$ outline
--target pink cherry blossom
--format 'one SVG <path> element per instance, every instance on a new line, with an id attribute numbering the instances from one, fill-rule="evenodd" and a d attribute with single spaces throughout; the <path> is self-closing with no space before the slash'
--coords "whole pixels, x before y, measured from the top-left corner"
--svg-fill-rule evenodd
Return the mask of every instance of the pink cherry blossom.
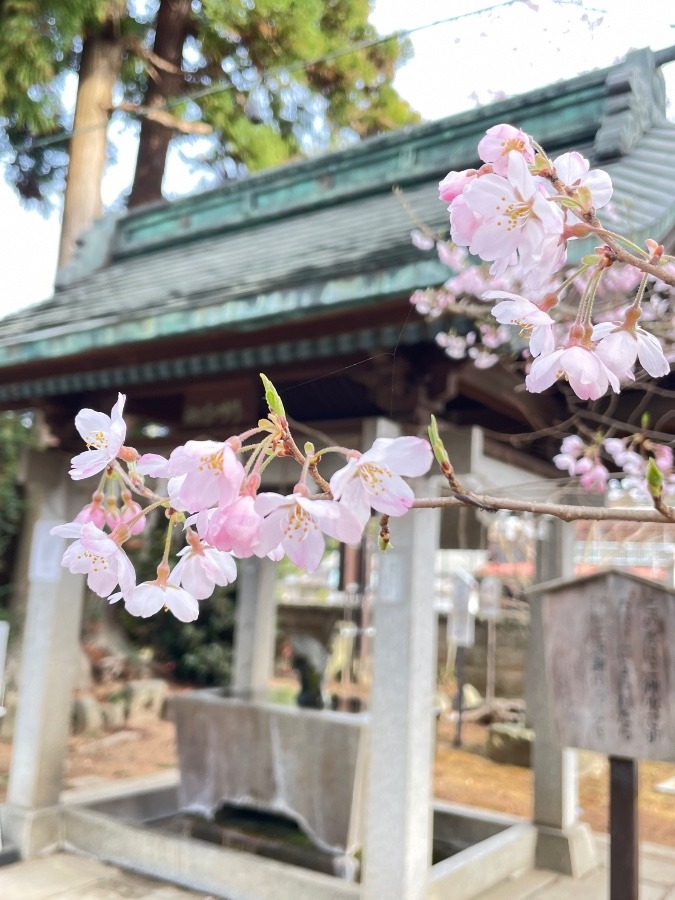
<path id="1" fill-rule="evenodd" d="M 62 559 L 62 565 L 72 572 L 87 575 L 87 583 L 91 590 L 101 597 L 108 597 L 118 584 L 123 590 L 135 583 L 135 572 L 131 562 L 113 535 L 108 535 L 91 522 L 81 524 L 74 522 L 57 526 L 51 529 L 51 534 L 76 539 L 66 550 Z"/>
<path id="2" fill-rule="evenodd" d="M 598 209 L 604 206 L 611 200 L 613 189 L 610 176 L 603 170 L 596 169 L 590 170 L 590 162 L 578 152 L 574 151 L 563 154 L 556 158 L 553 164 L 559 178 L 569 188 L 575 189 L 583 187 L 590 191 L 593 207 Z"/>
<path id="3" fill-rule="evenodd" d="M 199 604 L 196 598 L 183 588 L 168 580 L 159 579 L 149 582 L 144 582 L 123 593 L 125 608 L 132 615 L 146 618 L 151 616 L 163 609 L 167 609 L 180 621 L 188 623 L 197 619 L 199 611 Z"/>
<path id="4" fill-rule="evenodd" d="M 461 171 L 450 171 L 439 184 L 439 199 L 445 202 L 450 203 L 461 195 L 468 183 L 473 179 L 478 176 L 478 170 L 474 169 L 469 169 Z"/>
<path id="5" fill-rule="evenodd" d="M 504 291 L 489 291 L 483 295 L 484 299 L 503 299 L 493 307 L 492 314 L 501 324 L 512 324 L 519 325 L 530 337 L 530 353 L 534 358 L 542 353 L 551 352 L 554 348 L 554 340 L 552 327 L 555 323 L 554 319 L 546 312 L 533 302 L 519 295 Z"/>
<path id="6" fill-rule="evenodd" d="M 112 409 L 111 416 L 86 408 L 80 411 L 75 418 L 75 426 L 89 449 L 74 457 L 71 461 L 70 477 L 74 480 L 81 480 L 102 471 L 116 458 L 122 447 L 126 436 L 126 425 L 122 416 L 126 396 L 120 393 L 117 402 Z"/>
<path id="7" fill-rule="evenodd" d="M 435 242 L 434 238 L 429 236 L 419 229 L 414 229 L 410 232 L 411 242 L 416 248 L 426 252 L 435 246 Z"/>
<path id="8" fill-rule="evenodd" d="M 597 459 L 592 460 L 587 457 L 578 461 L 575 474 L 580 475 L 580 482 L 583 488 L 590 493 L 604 493 L 606 490 L 609 473 L 605 466 L 600 463 Z"/>
<path id="9" fill-rule="evenodd" d="M 331 477 L 330 486 L 334 497 L 346 504 L 364 527 L 369 518 L 371 507 L 379 512 L 394 516 L 401 516 L 410 509 L 414 498 L 413 490 L 400 476 L 415 477 L 425 474 L 430 468 L 433 457 L 428 441 L 414 437 L 401 437 L 393 439 L 378 438 L 369 450 L 360 455 L 354 454 L 348 461 L 346 465 Z"/>
<path id="10" fill-rule="evenodd" d="M 479 228 L 483 221 L 482 217 L 476 214 L 467 204 L 466 200 L 463 196 L 459 196 L 452 203 L 450 207 L 450 214 L 451 236 L 453 242 L 460 247 L 467 247 L 472 243 L 476 230 Z"/>
<path id="11" fill-rule="evenodd" d="M 596 351 L 605 364 L 614 371 L 619 378 L 633 378 L 632 369 L 637 358 L 642 366 L 652 377 L 662 377 L 670 372 L 670 366 L 659 341 L 655 336 L 636 325 L 631 328 L 611 323 L 600 323 L 593 328 L 593 340 L 598 341 Z"/>
<path id="12" fill-rule="evenodd" d="M 319 565 L 325 548 L 324 533 L 346 543 L 357 543 L 361 538 L 363 527 L 348 508 L 332 500 L 312 499 L 303 492 L 299 491 L 285 497 L 275 493 L 260 493 L 256 499 L 255 509 L 264 519 L 261 531 L 261 540 L 256 552 L 262 556 L 274 551 L 280 543 L 291 562 L 309 572 L 314 571 Z"/>
<path id="13" fill-rule="evenodd" d="M 673 449 L 667 445 L 659 444 L 654 447 L 654 455 L 655 461 L 662 472 L 666 472 L 672 469 L 674 458 Z"/>
<path id="14" fill-rule="evenodd" d="M 561 443 L 560 453 L 553 457 L 553 462 L 557 468 L 562 470 L 566 469 L 571 477 L 577 473 L 577 465 L 579 461 L 579 457 L 584 453 L 586 446 L 580 437 L 576 435 L 568 435 Z"/>
<path id="15" fill-rule="evenodd" d="M 137 502 L 133 500 L 130 492 L 126 490 L 122 492 L 122 498 L 123 504 L 120 510 L 120 521 L 128 526 L 142 511 L 143 508 Z M 129 529 L 131 535 L 138 535 L 143 531 L 146 525 L 147 517 L 143 515 L 134 522 Z"/>
<path id="16" fill-rule="evenodd" d="M 102 504 L 104 499 L 102 493 L 97 491 L 92 496 L 92 501 L 81 510 L 75 518 L 74 522 L 80 524 L 91 522 L 99 529 L 103 529 L 106 521 L 106 514 Z"/>
<path id="17" fill-rule="evenodd" d="M 552 236 L 555 243 L 562 234 L 564 221 L 561 211 L 544 196 L 539 185 L 531 175 L 526 162 L 519 153 L 510 152 L 508 162 L 507 178 L 494 174 L 477 178 L 468 185 L 462 196 L 468 208 L 483 220 L 474 230 L 468 249 L 487 261 L 507 261 L 516 251 L 521 270 L 526 273 L 541 263 L 544 250 L 547 246 L 546 239 Z"/>
<path id="18" fill-rule="evenodd" d="M 478 144 L 478 152 L 480 157 L 484 162 L 492 164 L 494 172 L 500 175 L 507 175 L 509 153 L 514 152 L 521 156 L 526 163 L 530 164 L 534 162 L 535 153 L 529 136 L 522 131 L 508 124 L 499 124 L 488 129 L 485 135 Z"/>
<path id="19" fill-rule="evenodd" d="M 233 552 L 239 558 L 249 557 L 256 552 L 260 539 L 263 517 L 255 510 L 255 498 L 247 493 L 239 496 L 232 505 L 218 508 L 209 518 L 207 527 L 199 532 L 212 545 L 220 550 Z"/>
<path id="20" fill-rule="evenodd" d="M 613 371 L 607 367 L 594 350 L 577 344 L 572 344 L 562 349 L 539 355 L 533 362 L 526 379 L 526 387 L 529 392 L 538 393 L 550 387 L 559 377 L 564 376 L 580 399 L 597 399 L 605 393 L 610 385 L 617 394 L 620 389 L 619 380 Z"/>
<path id="21" fill-rule="evenodd" d="M 236 564 L 233 558 L 229 553 L 213 548 L 204 542 L 200 542 L 194 533 L 190 532 L 195 537 L 178 554 L 181 558 L 173 571 L 171 578 L 174 583 L 183 587 L 197 600 L 201 600 L 211 596 L 216 585 L 224 586 L 233 582 L 236 578 L 237 573 Z"/>
<path id="22" fill-rule="evenodd" d="M 216 505 L 225 506 L 232 504 L 238 495 L 244 476 L 244 469 L 228 443 L 220 443 L 212 441 L 196 441 L 192 440 L 172 451 L 167 466 L 163 469 L 171 478 L 168 486 L 168 490 L 172 506 L 179 510 L 196 511 Z"/>

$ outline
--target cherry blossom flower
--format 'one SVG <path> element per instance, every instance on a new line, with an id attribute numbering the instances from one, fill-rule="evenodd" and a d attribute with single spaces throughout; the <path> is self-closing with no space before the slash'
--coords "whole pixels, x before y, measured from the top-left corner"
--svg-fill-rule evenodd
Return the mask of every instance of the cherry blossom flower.
<path id="1" fill-rule="evenodd" d="M 330 486 L 334 497 L 346 504 L 364 527 L 369 518 L 371 507 L 379 512 L 394 516 L 401 516 L 411 508 L 415 495 L 410 487 L 400 476 L 415 477 L 425 474 L 429 470 L 433 458 L 430 444 L 426 440 L 414 437 L 378 438 L 370 449 L 362 454 L 354 453 L 345 466 L 331 477 Z"/>
<path id="2" fill-rule="evenodd" d="M 73 573 L 87 574 L 87 583 L 91 590 L 101 597 L 108 597 L 118 584 L 124 590 L 135 583 L 135 572 L 132 564 L 116 539 L 117 535 L 108 535 L 90 521 L 83 524 L 73 522 L 57 526 L 51 529 L 50 534 L 77 539 L 66 549 L 61 564 Z"/>
<path id="3" fill-rule="evenodd" d="M 132 494 L 128 491 L 122 491 L 122 498 L 123 503 L 119 514 L 121 522 L 128 526 L 141 513 L 143 509 L 137 502 L 132 499 Z M 140 534 L 144 529 L 146 525 L 147 517 L 143 515 L 129 527 L 130 534 L 134 536 Z"/>
<path id="4" fill-rule="evenodd" d="M 593 340 L 598 341 L 596 351 L 607 367 L 611 369 L 621 379 L 627 378 L 634 379 L 632 369 L 637 358 L 641 366 L 653 377 L 662 377 L 670 372 L 670 365 L 657 338 L 637 325 L 618 325 L 614 323 L 600 323 L 593 328 Z"/>
<path id="5" fill-rule="evenodd" d="M 584 443 L 580 437 L 576 435 L 570 435 L 563 439 L 561 446 L 561 452 L 552 458 L 553 463 L 561 470 L 567 470 L 570 476 L 577 474 L 577 465 L 579 458 L 583 453 L 586 448 Z"/>
<path id="6" fill-rule="evenodd" d="M 425 251 L 432 249 L 435 245 L 435 241 L 434 238 L 427 235 L 419 229 L 413 229 L 410 234 L 412 244 L 418 249 Z"/>
<path id="7" fill-rule="evenodd" d="M 546 312 L 533 302 L 519 295 L 504 291 L 489 291 L 483 295 L 484 299 L 503 299 L 493 307 L 492 314 L 500 324 L 512 324 L 519 325 L 530 337 L 530 352 L 533 357 L 550 352 L 554 349 L 554 340 L 552 327 L 555 323 L 554 319 Z"/>
<path id="8" fill-rule="evenodd" d="M 126 425 L 122 417 L 126 396 L 120 393 L 117 402 L 112 408 L 111 415 L 85 408 L 78 413 L 75 419 L 76 428 L 89 449 L 74 457 L 71 461 L 70 477 L 74 480 L 81 480 L 104 470 L 118 455 L 123 445 L 126 435 Z"/>
<path id="9" fill-rule="evenodd" d="M 159 477 L 169 477 L 168 492 L 172 506 L 176 509 L 193 512 L 215 506 L 228 506 L 236 500 L 244 475 L 244 469 L 229 444 L 225 442 L 191 440 L 173 450 L 168 460 L 154 454 L 146 454 L 139 459 L 136 466 L 138 472 Z"/>
<path id="10" fill-rule="evenodd" d="M 255 510 L 255 498 L 250 494 L 246 493 L 239 496 L 231 506 L 218 508 L 208 519 L 208 527 L 199 533 L 213 546 L 221 550 L 232 552 L 239 558 L 249 557 L 256 552 L 260 539 L 263 517 Z"/>
<path id="11" fill-rule="evenodd" d="M 550 387 L 559 377 L 564 376 L 580 399 L 597 399 L 605 393 L 610 385 L 617 394 L 620 389 L 619 380 L 616 375 L 602 360 L 594 350 L 573 342 L 565 348 L 542 354 L 535 358 L 526 379 L 526 387 L 529 392 L 538 393 Z"/>
<path id="12" fill-rule="evenodd" d="M 75 518 L 74 522 L 80 524 L 91 522 L 99 529 L 103 529 L 106 521 L 106 513 L 102 505 L 104 497 L 102 493 L 98 491 L 92 495 L 92 501 L 80 511 Z"/>
<path id="13" fill-rule="evenodd" d="M 469 247 L 473 240 L 476 231 L 483 222 L 483 218 L 481 217 L 469 207 L 463 196 L 459 196 L 452 203 L 450 207 L 450 214 L 451 236 L 453 242 L 460 247 Z"/>
<path id="14" fill-rule="evenodd" d="M 556 243 L 562 234 L 564 223 L 563 216 L 559 209 L 544 196 L 539 185 L 532 176 L 522 155 L 511 151 L 508 160 L 507 178 L 493 173 L 473 180 L 464 191 L 462 198 L 471 212 L 482 218 L 482 223 L 475 226 L 468 249 L 487 261 L 508 261 L 516 251 L 521 270 L 526 273 L 542 262 L 544 250 L 548 245 L 546 239 L 553 236 Z"/>
<path id="15" fill-rule="evenodd" d="M 179 620 L 186 623 L 196 620 L 199 612 L 199 604 L 196 598 L 185 589 L 170 581 L 159 578 L 153 581 L 144 582 L 115 597 L 111 601 L 119 599 L 123 596 L 126 610 L 132 615 L 146 618 L 151 616 L 163 609 L 167 609 Z"/>
<path id="16" fill-rule="evenodd" d="M 507 175 L 509 156 L 511 152 L 517 153 L 529 164 L 534 162 L 535 153 L 529 136 L 519 129 L 507 124 L 499 124 L 488 129 L 485 135 L 478 144 L 478 152 L 480 157 L 484 162 L 492 164 L 494 172 L 500 175 Z"/>
<path id="17" fill-rule="evenodd" d="M 591 195 L 593 208 L 598 209 L 606 205 L 611 200 L 613 189 L 610 176 L 604 171 L 599 169 L 590 169 L 590 162 L 578 152 L 574 151 L 563 154 L 555 159 L 553 164 L 558 176 L 567 187 L 574 190 L 582 187 L 588 190 Z"/>
<path id="18" fill-rule="evenodd" d="M 293 494 L 285 496 L 274 493 L 260 493 L 255 501 L 255 509 L 264 519 L 261 531 L 261 540 L 256 552 L 260 555 L 266 555 L 281 545 L 292 563 L 309 572 L 314 571 L 319 565 L 325 548 L 324 533 L 346 543 L 357 543 L 361 538 L 363 527 L 347 507 L 332 500 L 312 499 L 299 485 Z"/>
<path id="19" fill-rule="evenodd" d="M 172 573 L 172 581 L 186 589 L 198 601 L 211 596 L 216 585 L 224 586 L 233 582 L 237 574 L 236 563 L 229 553 L 216 549 L 199 540 L 194 532 L 188 531 L 189 546 L 184 547 L 178 554 L 181 558 Z"/>
<path id="20" fill-rule="evenodd" d="M 580 475 L 580 482 L 584 489 L 590 493 L 605 493 L 609 477 L 609 473 L 605 466 L 596 459 L 592 460 L 587 457 L 578 461 L 575 474 Z"/>
<path id="21" fill-rule="evenodd" d="M 469 182 L 478 176 L 478 170 L 474 169 L 469 169 L 461 171 L 450 171 L 439 184 L 439 199 L 445 202 L 450 203 L 460 196 Z"/>

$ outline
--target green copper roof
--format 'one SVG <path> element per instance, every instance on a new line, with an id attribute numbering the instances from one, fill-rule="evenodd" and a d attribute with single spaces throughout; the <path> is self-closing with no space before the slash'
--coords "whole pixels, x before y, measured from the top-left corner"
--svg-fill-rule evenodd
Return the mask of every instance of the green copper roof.
<path id="1" fill-rule="evenodd" d="M 445 280 L 449 271 L 430 254 L 425 255 L 410 245 L 412 221 L 391 188 L 399 185 L 416 216 L 435 229 L 447 230 L 447 211 L 437 196 L 437 182 L 447 171 L 476 164 L 476 144 L 488 126 L 510 120 L 532 133 L 553 155 L 574 147 L 610 171 L 616 188 L 614 207 L 618 227 L 640 241 L 647 236 L 662 238 L 675 224 L 675 184 L 671 166 L 675 153 L 675 127 L 666 121 L 663 83 L 650 51 L 640 51 L 623 64 L 444 120 L 402 130 L 314 160 L 289 165 L 195 196 L 101 221 L 85 239 L 77 259 L 60 273 L 54 297 L 0 321 L 0 384 L 4 367 L 25 365 L 28 380 L 31 362 L 90 353 L 94 350 L 210 332 L 249 332 L 327 310 L 362 308 Z M 19 382 L 5 385 L 2 396 L 15 396 Z"/>

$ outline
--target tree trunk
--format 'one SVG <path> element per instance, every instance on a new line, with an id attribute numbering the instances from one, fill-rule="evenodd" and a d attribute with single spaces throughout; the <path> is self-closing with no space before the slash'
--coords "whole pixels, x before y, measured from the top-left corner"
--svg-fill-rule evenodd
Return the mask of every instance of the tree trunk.
<path id="1" fill-rule="evenodd" d="M 161 188 L 169 144 L 173 136 L 173 129 L 144 116 L 141 126 L 139 146 L 134 181 L 128 203 L 129 208 L 163 199 Z M 160 0 L 157 18 L 153 53 L 174 67 L 180 68 L 182 62 L 183 46 L 190 26 L 191 0 Z M 184 84 L 182 76 L 155 69 L 148 83 L 144 106 L 151 107 L 163 104 L 167 98 L 179 92 Z"/>
<path id="2" fill-rule="evenodd" d="M 59 255 L 59 268 L 70 261 L 78 240 L 102 213 L 101 184 L 107 158 L 107 126 L 112 104 L 112 93 L 120 71 L 123 49 L 120 39 L 112 25 L 107 25 L 99 33 L 85 37 L 81 60 L 73 132 L 69 147 L 69 164 L 65 195 Z"/>

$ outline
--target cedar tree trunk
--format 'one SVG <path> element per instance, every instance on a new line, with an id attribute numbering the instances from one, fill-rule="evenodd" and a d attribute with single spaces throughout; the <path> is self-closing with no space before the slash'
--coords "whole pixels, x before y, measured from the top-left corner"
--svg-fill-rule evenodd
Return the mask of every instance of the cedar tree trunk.
<path id="1" fill-rule="evenodd" d="M 81 59 L 73 132 L 69 147 L 69 162 L 64 205 L 58 264 L 60 268 L 70 261 L 78 240 L 102 213 L 101 184 L 107 157 L 107 126 L 112 104 L 112 92 L 121 67 L 123 47 L 115 28 L 110 24 L 96 34 L 85 37 Z"/>
<path id="2" fill-rule="evenodd" d="M 163 199 L 161 189 L 168 148 L 174 133 L 171 128 L 146 116 L 142 120 L 137 161 L 134 180 L 128 203 L 129 208 Z M 181 68 L 184 41 L 190 27 L 191 0 L 161 0 L 158 11 L 153 53 L 175 68 Z M 151 108 L 164 103 L 167 98 L 180 92 L 184 85 L 182 75 L 152 68 L 143 106 Z"/>

